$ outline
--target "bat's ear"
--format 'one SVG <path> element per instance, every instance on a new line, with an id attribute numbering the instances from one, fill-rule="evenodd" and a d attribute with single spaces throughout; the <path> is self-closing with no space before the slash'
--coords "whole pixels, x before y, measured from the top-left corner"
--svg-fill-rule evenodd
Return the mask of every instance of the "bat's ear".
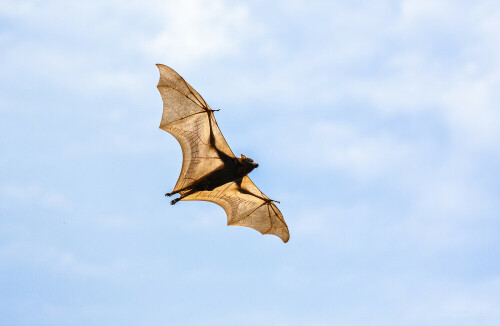
<path id="1" fill-rule="evenodd" d="M 242 154 L 241 153 L 241 158 L 244 159 L 246 159 L 246 156 Z"/>

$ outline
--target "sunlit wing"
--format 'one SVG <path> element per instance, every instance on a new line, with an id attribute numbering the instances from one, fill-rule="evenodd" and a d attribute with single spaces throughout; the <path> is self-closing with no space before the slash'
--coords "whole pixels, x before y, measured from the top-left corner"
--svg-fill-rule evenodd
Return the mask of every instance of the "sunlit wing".
<path id="1" fill-rule="evenodd" d="M 224 138 L 213 115 L 208 113 L 212 110 L 197 92 L 179 75 L 173 70 L 167 66 L 158 64 L 160 75 L 158 86 L 163 102 L 163 113 L 160 128 L 172 134 L 179 141 L 183 154 L 183 161 L 180 175 L 173 191 L 177 191 L 187 186 L 192 182 L 208 174 L 223 165 L 216 151 L 209 143 L 210 131 L 210 118 L 212 130 L 217 148 L 228 155 L 234 157 L 233 153 Z"/>
<path id="2" fill-rule="evenodd" d="M 245 191 L 242 192 L 236 182 L 233 182 L 219 187 L 211 191 L 200 191 L 186 197 L 182 200 L 199 200 L 212 202 L 222 207 L 227 212 L 227 225 L 243 226 L 252 228 L 263 234 L 270 234 L 275 235 L 282 239 L 285 244 L 289 239 L 289 233 L 288 228 L 281 213 L 274 203 L 258 189 L 247 175 L 242 179 L 241 188 Z"/>

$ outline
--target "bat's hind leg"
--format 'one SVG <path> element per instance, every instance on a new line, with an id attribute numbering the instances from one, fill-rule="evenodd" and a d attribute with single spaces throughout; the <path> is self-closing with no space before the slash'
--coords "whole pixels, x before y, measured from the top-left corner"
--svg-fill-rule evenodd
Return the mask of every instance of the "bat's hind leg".
<path id="1" fill-rule="evenodd" d="M 182 197 L 178 197 L 180 198 L 177 198 L 171 201 L 170 203 L 171 205 L 175 205 L 178 201 L 180 201 Z"/>
<path id="2" fill-rule="evenodd" d="M 170 192 L 165 194 L 166 197 L 170 197 L 181 192 L 188 190 L 192 187 L 188 186 L 183 188 L 182 188 L 175 191 Z"/>
<path id="3" fill-rule="evenodd" d="M 170 203 L 172 205 L 174 205 L 181 200 L 187 196 L 188 196 L 197 191 L 193 189 L 190 189 L 190 190 L 186 192 L 183 194 L 178 198 L 173 199 Z M 175 193 L 170 193 L 170 196 L 174 194 Z M 166 196 L 168 195 L 167 193 Z"/>

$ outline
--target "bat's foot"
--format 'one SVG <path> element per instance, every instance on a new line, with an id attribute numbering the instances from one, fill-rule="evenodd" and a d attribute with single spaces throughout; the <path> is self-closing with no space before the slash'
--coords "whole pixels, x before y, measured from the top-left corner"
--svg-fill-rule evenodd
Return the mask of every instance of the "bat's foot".
<path id="1" fill-rule="evenodd" d="M 181 200 L 181 198 L 177 198 L 175 199 L 170 202 L 171 205 L 175 205 L 177 202 Z"/>
<path id="2" fill-rule="evenodd" d="M 166 193 L 165 195 L 166 197 L 170 197 L 175 194 L 173 193 Z"/>

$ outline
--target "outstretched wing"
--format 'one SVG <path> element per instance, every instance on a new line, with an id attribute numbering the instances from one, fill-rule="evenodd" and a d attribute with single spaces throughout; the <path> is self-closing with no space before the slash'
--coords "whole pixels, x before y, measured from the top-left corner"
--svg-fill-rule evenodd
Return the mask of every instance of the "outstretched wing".
<path id="1" fill-rule="evenodd" d="M 210 132 L 213 134 L 216 148 L 231 157 L 235 157 L 223 136 L 214 117 L 212 110 L 198 93 L 179 75 L 172 69 L 164 65 L 158 64 L 160 75 L 158 86 L 163 102 L 163 113 L 160 128 L 172 134 L 180 143 L 183 154 L 183 161 L 180 176 L 172 192 L 179 192 L 184 196 L 182 200 L 199 200 L 213 202 L 224 208 L 228 218 L 228 225 L 246 226 L 255 229 L 263 234 L 272 234 L 278 236 L 286 243 L 290 237 L 287 226 L 280 211 L 267 196 L 262 193 L 246 175 L 240 182 L 232 182 L 221 186 L 211 191 L 201 191 L 186 195 L 190 191 L 183 190 L 195 181 L 222 166 L 223 162 L 214 148 L 210 143 Z"/>
<path id="2" fill-rule="evenodd" d="M 211 191 L 200 191 L 187 196 L 182 200 L 199 200 L 212 202 L 221 206 L 227 212 L 227 225 L 243 226 L 252 228 L 263 234 L 270 234 L 275 235 L 282 239 L 285 244 L 289 239 L 289 232 L 285 221 L 281 213 L 274 203 L 258 189 L 247 175 L 242 179 L 241 186 L 236 182 L 229 183 L 221 186 Z"/>
<path id="3" fill-rule="evenodd" d="M 223 163 L 217 152 L 211 145 L 209 139 L 211 129 L 214 136 L 216 147 L 229 156 L 234 157 L 233 153 L 224 138 L 218 126 L 211 109 L 197 92 L 178 74 L 172 69 L 164 65 L 158 64 L 160 75 L 158 86 L 163 102 L 163 113 L 160 128 L 170 133 L 177 139 L 181 146 L 183 154 L 183 160 L 181 172 L 173 191 L 178 191 L 188 186 L 193 182 L 220 167 Z"/>

